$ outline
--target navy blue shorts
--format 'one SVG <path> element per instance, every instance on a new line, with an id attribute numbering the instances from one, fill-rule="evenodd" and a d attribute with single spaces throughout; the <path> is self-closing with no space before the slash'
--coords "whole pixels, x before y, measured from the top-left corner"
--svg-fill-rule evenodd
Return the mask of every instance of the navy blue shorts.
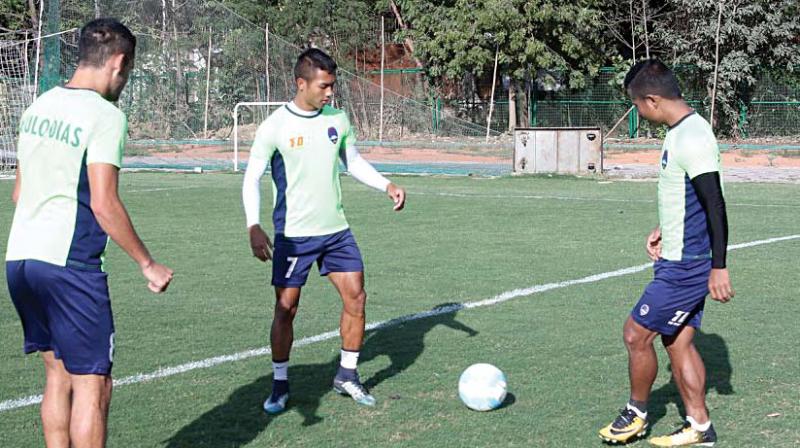
<path id="1" fill-rule="evenodd" d="M 709 292 L 708 284 L 711 268 L 711 259 L 678 262 L 660 259 L 654 265 L 654 279 L 646 288 L 641 298 L 631 312 L 632 319 L 649 330 L 668 336 L 673 335 L 682 327 L 686 325 L 696 328 L 700 328 L 706 296 Z"/>
<path id="2" fill-rule="evenodd" d="M 86 374 L 109 375 L 112 368 L 114 344 L 114 327 L 106 274 L 99 269 L 64 267 L 34 260 L 6 261 L 6 275 L 11 298 L 22 322 L 24 337 L 24 353 L 53 351 L 56 358 L 61 359 L 70 374 Z"/>
<path id="3" fill-rule="evenodd" d="M 282 234 L 275 234 L 273 257 L 272 285 L 280 287 L 300 287 L 305 284 L 312 265 L 316 261 L 320 274 L 324 276 L 331 272 L 363 272 L 364 268 L 360 251 L 350 230 L 348 229 L 329 235 L 306 237 L 286 237 Z"/>

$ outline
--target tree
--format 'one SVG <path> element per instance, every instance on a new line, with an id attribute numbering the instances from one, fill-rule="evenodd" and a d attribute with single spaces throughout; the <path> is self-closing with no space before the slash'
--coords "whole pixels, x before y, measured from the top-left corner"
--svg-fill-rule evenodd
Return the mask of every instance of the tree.
<path id="1" fill-rule="evenodd" d="M 408 35 L 414 40 L 418 57 L 423 61 L 427 75 L 433 84 L 441 84 L 446 78 L 455 79 L 466 73 L 479 76 L 491 71 L 496 51 L 504 74 L 509 77 L 509 96 L 512 101 L 518 85 L 540 69 L 563 72 L 570 88 L 584 86 L 586 76 L 594 74 L 607 58 L 601 27 L 597 26 L 600 16 L 600 1 L 580 0 L 570 3 L 552 0 L 469 0 L 435 1 L 403 0 L 396 1 L 409 25 Z M 512 128 L 517 124 L 511 121 L 508 128 Z"/>
<path id="2" fill-rule="evenodd" d="M 667 5 L 664 1 L 636 0 L 615 0 L 611 1 L 605 1 L 602 15 L 604 24 L 610 37 L 618 43 L 618 51 L 620 55 L 634 63 L 641 59 L 650 57 L 651 52 L 655 53 L 663 49 L 655 48 L 650 33 L 654 22 L 662 20 L 667 10 Z"/>
<path id="3" fill-rule="evenodd" d="M 0 0 L 0 33 L 27 31 L 34 32 L 38 27 L 38 8 L 34 0 Z"/>
<path id="4" fill-rule="evenodd" d="M 327 50 L 337 59 L 345 61 L 347 56 L 366 46 L 373 46 L 379 41 L 380 17 L 376 10 L 376 2 L 367 0 L 270 0 L 265 2 L 261 0 L 227 0 L 223 2 L 261 27 L 269 21 L 271 32 L 302 48 L 314 46 Z"/>
<path id="5" fill-rule="evenodd" d="M 689 65 L 703 83 L 706 99 L 710 101 L 713 85 L 716 55 L 716 42 L 719 14 L 723 13 L 719 22 L 719 59 L 716 89 L 717 116 L 712 119 L 723 133 L 738 135 L 739 107 L 738 101 L 749 102 L 749 92 L 759 79 L 769 72 L 778 70 L 796 72 L 800 67 L 800 47 L 796 40 L 800 33 L 800 7 L 796 0 L 671 0 L 669 5 L 671 12 L 665 16 L 665 20 L 654 23 L 653 38 L 659 41 L 662 47 L 670 48 L 661 55 L 675 66 Z"/>

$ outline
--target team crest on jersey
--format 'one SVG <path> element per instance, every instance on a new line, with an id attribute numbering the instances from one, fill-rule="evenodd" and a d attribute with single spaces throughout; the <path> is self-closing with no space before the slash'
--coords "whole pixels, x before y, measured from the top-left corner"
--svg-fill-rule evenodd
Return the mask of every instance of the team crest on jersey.
<path id="1" fill-rule="evenodd" d="M 667 165 L 668 161 L 668 151 L 665 150 L 662 155 L 661 162 L 662 169 L 665 169 Z"/>
<path id="2" fill-rule="evenodd" d="M 329 139 L 333 144 L 337 144 L 339 138 L 338 133 L 335 127 L 329 127 L 328 130 L 328 135 Z"/>
<path id="3" fill-rule="evenodd" d="M 649 312 L 649 305 L 645 304 L 644 304 L 640 307 L 639 314 L 642 316 L 644 316 L 648 314 Z"/>

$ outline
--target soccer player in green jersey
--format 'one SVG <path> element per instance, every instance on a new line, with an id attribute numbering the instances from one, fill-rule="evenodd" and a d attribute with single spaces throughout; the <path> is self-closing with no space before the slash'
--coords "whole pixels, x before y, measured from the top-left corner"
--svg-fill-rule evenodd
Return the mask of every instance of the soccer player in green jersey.
<path id="1" fill-rule="evenodd" d="M 659 226 L 646 238 L 647 255 L 654 261 L 654 277 L 633 309 L 624 326 L 624 340 L 629 356 L 630 400 L 613 422 L 600 430 L 600 438 L 610 442 L 625 443 L 645 434 L 647 430 L 647 403 L 658 369 L 653 343 L 659 335 L 670 359 L 673 377 L 686 410 L 686 420 L 683 426 L 669 435 L 651 438 L 648 442 L 657 446 L 713 446 L 717 438 L 705 404 L 705 366 L 693 342 L 694 336 L 701 323 L 706 297 L 710 292 L 712 299 L 725 303 L 734 296 L 726 263 L 728 232 L 719 149 L 711 126 L 683 100 L 675 75 L 659 60 L 645 60 L 633 66 L 623 81 L 627 92 L 643 118 L 669 127 L 663 144 L 658 185 Z"/>
<path id="2" fill-rule="evenodd" d="M 125 26 L 113 19 L 96 19 L 83 27 L 80 34 L 78 67 L 70 81 L 63 87 L 56 87 L 37 98 L 21 117 L 16 180 L 12 198 L 16 205 L 7 248 L 6 269 L 9 292 L 22 322 L 25 353 L 40 352 L 45 366 L 46 384 L 40 413 L 47 447 L 100 447 L 105 445 L 107 414 L 111 397 L 114 330 L 107 280 L 103 260 L 109 236 L 138 263 L 150 289 L 157 293 L 164 291 L 172 279 L 172 270 L 154 261 L 136 233 L 118 194 L 118 175 L 127 133 L 126 116 L 111 103 L 119 98 L 134 64 L 135 38 Z"/>
<path id="3" fill-rule="evenodd" d="M 272 390 L 264 405 L 264 410 L 271 414 L 283 412 L 289 397 L 288 362 L 293 340 L 293 320 L 297 311 L 301 293 L 312 265 L 316 262 L 321 275 L 328 276 L 344 302 L 339 325 L 342 342 L 340 367 L 333 381 L 334 390 L 364 405 L 375 405 L 375 399 L 361 383 L 356 369 L 365 329 L 365 294 L 362 258 L 345 216 L 341 200 L 339 166 L 340 160 L 355 179 L 387 194 L 394 203 L 394 210 L 401 211 L 405 202 L 405 192 L 380 174 L 360 156 L 355 147 L 355 133 L 345 113 L 330 106 L 336 75 L 337 64 L 320 49 L 309 49 L 299 56 L 294 69 L 297 91 L 293 100 L 273 112 L 259 127 L 252 147 L 243 185 L 243 199 L 253 256 L 265 262 L 272 259 L 272 284 L 275 288 L 276 300 L 271 331 L 271 343 L 274 377 Z M 271 168 L 273 200 L 274 247 L 259 223 L 260 201 L 260 179 L 269 164 Z"/>

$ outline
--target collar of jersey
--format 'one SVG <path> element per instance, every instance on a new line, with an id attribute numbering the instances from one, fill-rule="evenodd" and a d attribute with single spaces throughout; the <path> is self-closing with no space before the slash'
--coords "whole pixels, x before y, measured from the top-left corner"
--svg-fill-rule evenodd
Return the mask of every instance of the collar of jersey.
<path id="1" fill-rule="evenodd" d="M 96 90 L 88 88 L 73 87 L 65 86 L 67 85 L 64 85 L 60 86 L 55 86 L 69 91 L 82 92 L 90 92 L 102 97 Z"/>
<path id="2" fill-rule="evenodd" d="M 322 108 L 314 111 L 305 111 L 300 109 L 295 105 L 293 101 L 285 104 L 286 109 L 292 114 L 302 118 L 314 118 L 322 113 Z"/>
<path id="3" fill-rule="evenodd" d="M 668 127 L 669 130 L 675 129 L 678 126 L 684 121 L 688 118 L 695 114 L 696 112 L 697 111 L 693 110 L 692 111 L 688 113 L 679 120 L 673 125 Z"/>

